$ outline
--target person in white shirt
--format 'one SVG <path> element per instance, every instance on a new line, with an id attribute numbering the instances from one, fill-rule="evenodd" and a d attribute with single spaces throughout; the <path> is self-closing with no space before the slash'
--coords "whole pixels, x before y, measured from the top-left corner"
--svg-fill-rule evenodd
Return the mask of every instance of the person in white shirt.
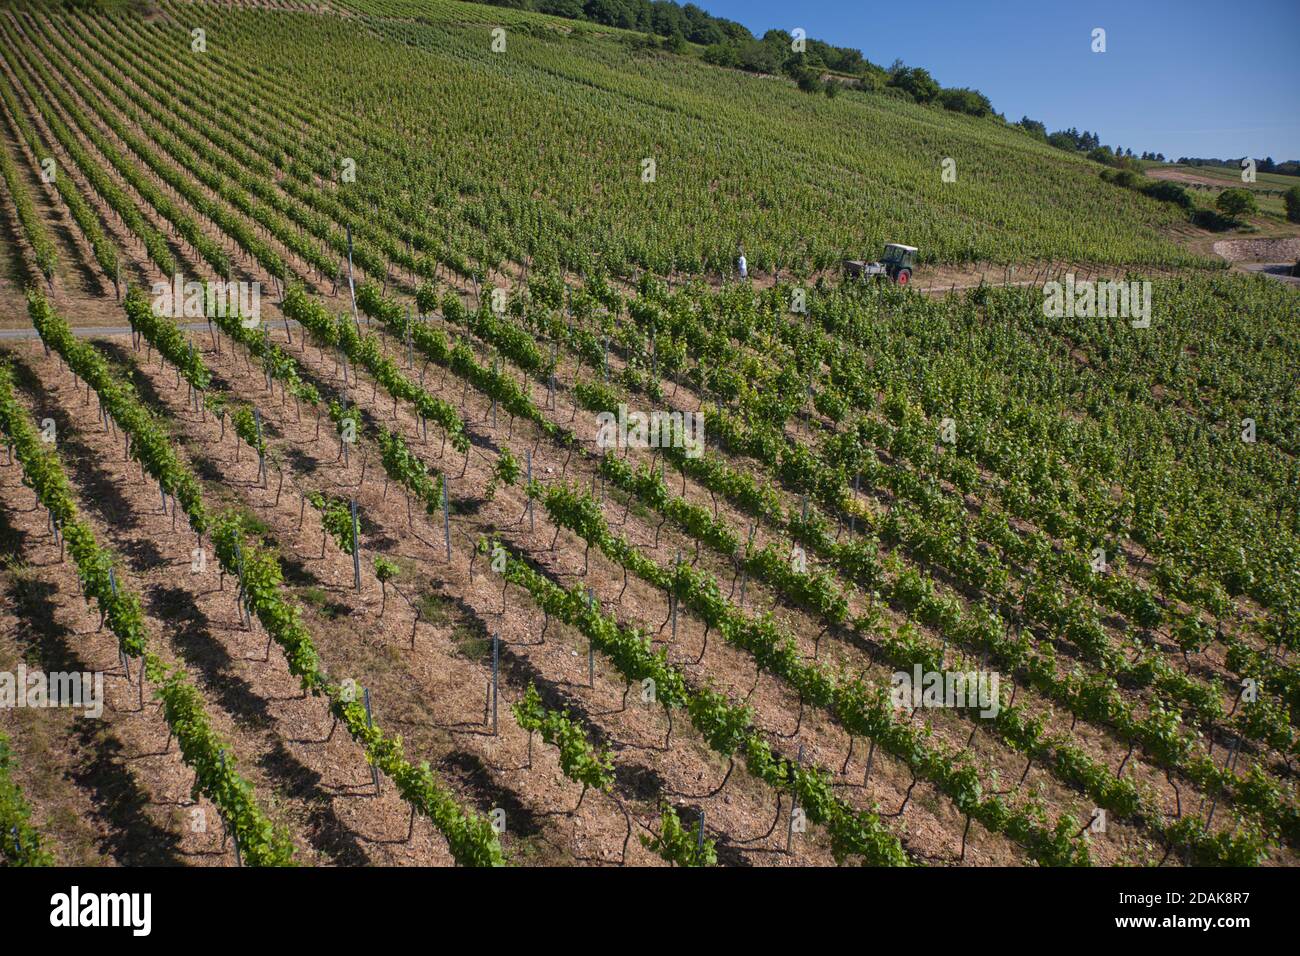
<path id="1" fill-rule="evenodd" d="M 747 279 L 747 261 L 742 249 L 740 252 L 737 262 L 739 274 L 742 279 Z"/>

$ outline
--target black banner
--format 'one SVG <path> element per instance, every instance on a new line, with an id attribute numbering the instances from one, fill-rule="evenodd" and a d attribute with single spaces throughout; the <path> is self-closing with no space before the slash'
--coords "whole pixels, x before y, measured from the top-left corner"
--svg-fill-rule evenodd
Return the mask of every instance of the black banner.
<path id="1" fill-rule="evenodd" d="M 765 869 L 507 869 L 503 870 L 306 868 L 279 870 L 216 868 L 154 869 L 0 870 L 0 902 L 8 941 L 77 935 L 81 943 L 96 935 L 127 946 L 154 941 L 190 942 L 207 935 L 216 943 L 254 932 L 258 943 L 385 944 L 394 932 L 428 934 L 453 929 L 523 939 L 582 927 L 583 936 L 604 928 L 612 939 L 623 939 L 644 917 L 647 931 L 679 916 L 695 923 L 702 912 L 746 926 L 786 925 L 804 935 L 818 927 L 837 937 L 846 932 L 846 917 L 870 931 L 891 930 L 914 938 L 955 929 L 1016 934 L 1052 933 L 1052 938 L 1183 938 L 1192 933 L 1223 942 L 1261 929 L 1277 934 L 1293 921 L 1296 876 L 1284 867 L 1241 870 L 1165 869 L 1097 869 L 1073 870 L 941 868 L 903 870 L 775 868 Z M 733 921 L 742 912 L 765 917 Z"/>

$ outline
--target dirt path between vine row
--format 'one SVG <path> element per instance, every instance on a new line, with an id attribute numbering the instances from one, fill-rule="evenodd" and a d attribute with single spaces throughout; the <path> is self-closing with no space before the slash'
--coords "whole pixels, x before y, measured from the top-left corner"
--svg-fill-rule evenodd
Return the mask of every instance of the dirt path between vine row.
<path id="1" fill-rule="evenodd" d="M 651 605 L 658 605 L 658 610 L 652 610 L 644 615 L 638 615 L 639 618 L 647 621 L 651 619 L 658 620 L 663 620 L 665 613 L 661 597 L 657 596 L 645 598 L 653 603 Z M 453 380 L 450 386 L 450 393 L 443 396 L 454 400 L 461 394 L 461 390 L 456 388 L 456 384 Z M 378 405 L 384 418 L 387 418 L 390 413 L 388 404 L 385 399 L 380 399 Z M 794 714 L 787 711 L 788 716 L 784 719 L 790 723 L 794 723 Z M 480 415 L 487 415 L 486 403 L 482 403 Z M 653 529 L 647 529 L 644 533 L 649 538 L 654 537 Z M 357 397 L 365 400 L 365 389 L 359 391 Z M 472 487 L 480 487 L 478 481 L 472 481 L 469 486 Z M 477 395 L 471 398 L 471 403 L 481 401 Z M 807 639 L 809 642 L 808 646 L 811 651 L 811 634 Z M 593 564 L 598 564 L 600 559 L 593 558 Z M 744 666 L 742 662 L 738 662 L 736 666 L 740 668 Z M 1018 764 L 1015 769 L 1018 776 L 1020 768 Z M 474 416 L 470 415 L 471 420 L 481 420 Z M 743 692 L 744 681 L 742 679 L 740 686 Z M 847 740 L 842 738 L 842 743 L 846 746 Z M 575 461 L 574 466 L 576 470 L 579 463 Z M 634 584 L 634 590 L 641 586 Z M 309 351 L 309 355 L 314 353 L 314 349 Z M 438 388 L 431 386 L 435 392 Z M 711 648 L 710 655 L 715 654 Z M 485 474 L 481 480 L 487 479 Z M 906 783 L 901 789 L 906 789 Z M 669 535 L 665 535 L 666 540 Z M 787 703 L 786 708 L 790 707 Z M 947 845 L 951 846 L 950 841 Z M 459 484 L 463 486 L 463 483 L 457 483 Z M 630 598 L 631 592 L 628 593 Z M 909 809 L 909 813 L 913 812 Z M 913 807 L 916 805 L 913 802 Z M 879 760 L 877 764 L 879 767 Z M 963 738 L 964 740 L 964 731 Z"/>
<path id="2" fill-rule="evenodd" d="M 58 862 L 67 865 L 235 865 L 233 845 L 222 846 L 220 820 L 210 803 L 189 799 L 193 773 L 183 765 L 177 745 L 164 749 L 169 733 L 155 702 L 147 698 L 141 710 L 139 683 L 126 681 L 113 633 L 99 627 L 98 615 L 82 596 L 75 566 L 52 538 L 44 510 L 30 505 L 35 495 L 20 484 L 21 467 L 15 462 L 0 468 L 0 517 L 8 558 L 0 579 L 0 667 L 11 672 L 22 662 L 30 671 L 103 673 L 104 711 L 99 720 L 69 709 L 0 708 L 0 725 L 15 748 L 20 784 L 33 809 L 35 823 Z M 138 591 L 136 576 L 123 572 L 122 585 Z M 103 528 L 91 521 L 98 541 L 104 545 Z"/>
<path id="3" fill-rule="evenodd" d="M 209 553 L 200 573 L 193 573 L 194 538 L 183 517 L 165 515 L 160 508 L 157 487 L 123 459 L 121 437 L 102 430 L 94 404 L 77 398 L 70 374 L 50 358 L 29 363 L 32 399 L 40 414 L 55 417 L 67 456 L 69 474 L 87 513 L 97 519 L 101 543 L 119 552 L 130 569 L 158 650 L 183 662 L 204 694 L 215 727 L 232 743 L 243 773 L 254 783 L 263 806 L 292 828 L 305 863 L 379 864 L 416 861 L 434 865 L 451 862 L 444 844 L 417 830 L 417 838 L 396 857 L 393 849 L 406 826 L 386 825 L 398 802 L 391 788 L 382 800 L 374 799 L 365 759 L 342 733 L 321 744 L 330 723 L 320 700 L 304 698 L 276 648 L 267 656 L 265 638 L 240 626 L 235 608 L 235 592 L 229 581 L 223 582 Z M 197 466 L 200 474 L 221 473 L 208 461 Z"/>
<path id="4" fill-rule="evenodd" d="M 436 756 L 435 768 L 457 784 L 461 797 L 485 812 L 496 804 L 507 810 L 506 850 L 514 860 L 616 861 L 627 835 L 625 818 L 606 796 L 588 795 L 576 820 L 568 817 L 580 790 L 555 771 L 550 749 L 535 741 L 533 770 L 526 769 L 527 739 L 508 712 L 528 681 L 535 681 L 545 697 L 587 717 L 613 751 L 619 774 L 615 790 L 643 826 L 654 820 L 658 793 L 698 794 L 719 782 L 727 769 L 686 730 L 679 714 L 669 751 L 660 750 L 666 729 L 660 709 L 631 705 L 619 712 L 623 685 L 597 657 L 595 688 L 587 688 L 586 640 L 551 622 L 545 643 L 537 644 L 543 623 L 532 602 L 514 593 L 502 613 L 500 586 L 490 580 L 480 559 L 473 581 L 468 574 L 474 533 L 456 531 L 453 564 L 447 567 L 437 528 L 422 520 L 409 527 L 405 499 L 385 483 L 372 455 L 364 470 L 356 455 L 347 470 L 335 463 L 338 447 L 327 426 L 319 442 L 309 415 L 300 424 L 269 401 L 260 403 L 277 433 L 295 484 L 276 508 L 272 489 L 247 488 L 245 498 L 272 527 L 290 566 L 307 565 L 329 597 L 307 611 L 326 661 L 336 674 L 350 674 L 374 690 L 379 722 L 392 721 L 415 753 Z M 361 596 L 351 594 L 352 562 L 329 541 L 325 546 L 297 492 L 317 488 L 356 498 L 361 512 L 364 555 L 383 553 L 405 567 L 397 586 L 435 619 L 416 624 L 413 606 L 391 595 L 380 618 L 381 592 L 367 567 Z M 767 831 L 775 808 L 771 792 L 737 771 L 722 794 L 704 802 L 709 829 L 744 838 Z M 465 511 L 454 524 L 481 517 L 491 526 L 513 523 L 521 511 L 521 502 L 499 495 L 489 503 L 478 497 L 488 480 L 486 466 L 473 454 L 467 475 L 452 480 L 453 497 Z M 489 671 L 485 657 L 492 632 L 500 633 L 506 686 L 500 688 L 499 737 L 491 736 L 483 722 Z M 209 357 L 239 393 L 261 392 L 259 374 L 223 358 Z M 783 842 L 779 833 L 764 844 L 729 851 L 734 862 L 768 862 Z M 798 845 L 792 863 L 830 863 L 824 840 L 812 833 Z M 351 390 L 378 423 L 389 421 L 389 402 L 369 400 L 370 389 Z M 651 862 L 634 835 L 628 849 L 633 862 Z M 415 423 L 403 410 L 399 418 L 409 441 L 416 441 Z M 460 474 L 461 456 L 446 452 L 452 476 Z M 336 387 L 328 360 L 314 371 Z M 298 534 L 295 522 L 305 509 L 309 530 Z M 426 457 L 438 462 L 433 436 Z M 168 373 L 158 373 L 161 394 Z M 232 476 L 240 468 L 226 461 Z M 244 470 L 253 467 L 245 452 Z"/>
<path id="5" fill-rule="evenodd" d="M 783 706 L 784 716 L 774 721 L 776 726 L 788 726 L 793 724 L 796 716 L 790 708 L 791 704 L 787 701 Z M 453 488 L 458 487 L 481 488 L 486 483 L 487 477 L 485 470 L 478 478 L 471 479 L 466 482 L 462 482 L 458 481 L 453 483 Z M 658 605 L 659 609 L 643 614 L 638 614 L 636 618 L 647 620 L 654 616 L 657 619 L 662 619 L 664 612 L 662 598 L 656 596 L 653 600 L 654 604 Z M 948 826 L 944 826 L 941 830 L 946 831 L 945 836 L 938 841 L 938 845 L 944 848 L 944 854 L 950 853 L 953 845 L 952 829 Z M 901 799 L 903 791 L 907 789 L 906 776 L 904 775 L 902 780 L 896 790 L 896 795 L 891 799 L 887 801 L 881 801 L 897 806 L 897 801 Z M 388 407 L 385 399 L 380 399 L 377 408 L 376 414 L 382 415 L 384 419 L 388 417 Z M 880 778 L 883 771 L 883 764 L 886 762 L 877 758 L 877 768 L 876 775 L 872 777 L 874 781 Z M 460 391 L 456 386 L 456 382 L 450 382 L 447 387 L 451 394 L 443 397 L 454 398 L 456 393 Z M 398 521 L 399 528 L 402 523 L 402 513 L 404 509 L 399 503 L 395 503 L 389 506 L 396 508 L 399 516 Z M 908 811 L 909 817 L 915 815 L 918 811 L 918 802 L 913 800 Z M 403 410 L 403 418 L 406 420 L 413 431 L 414 423 L 409 420 L 409 416 L 405 415 L 405 410 Z M 373 503 L 365 505 L 365 512 L 370 515 Z M 733 669 L 742 672 L 743 664 L 738 662 Z M 364 401 L 366 396 L 363 390 L 356 396 Z M 518 508 L 520 503 L 518 499 L 511 504 L 513 508 Z M 480 400 L 478 396 L 474 396 L 471 400 L 471 404 Z M 717 652 L 713 650 L 712 645 L 709 654 L 711 658 Z M 759 824 L 760 822 L 759 831 L 761 832 L 763 826 L 768 824 L 763 824 L 760 817 Z M 484 403 L 481 414 L 486 415 L 486 404 Z M 168 381 L 172 381 L 166 373 L 158 373 L 164 376 Z M 764 816 L 772 811 L 768 810 L 759 811 Z M 764 690 L 763 694 L 758 696 L 764 697 L 771 692 Z M 720 768 L 713 779 L 721 776 Z M 251 381 L 260 381 L 254 374 Z M 380 499 L 380 506 L 383 506 L 383 497 L 381 494 Z M 655 734 L 652 730 L 649 735 L 652 740 Z M 810 718 L 805 724 L 806 729 L 811 722 Z M 250 384 L 251 388 L 256 389 L 260 386 Z M 475 464 L 471 471 L 482 466 Z M 652 531 L 646 530 L 645 534 L 652 534 Z M 745 681 L 742 676 L 741 681 L 742 687 Z M 516 517 L 519 511 L 512 511 Z M 477 416 L 470 415 L 472 421 Z M 350 567 L 346 570 L 350 577 Z M 272 414 L 269 408 L 267 410 L 268 415 Z M 717 819 L 712 814 L 710 819 Z M 374 474 L 374 469 L 372 468 L 370 473 Z M 319 545 L 312 545 L 313 549 Z M 658 761 L 656 761 L 656 767 L 658 767 Z M 625 601 L 625 606 L 629 603 Z M 847 744 L 846 740 L 842 743 Z M 947 811 L 951 812 L 950 807 Z M 513 509 L 507 508 L 508 511 Z M 593 564 L 598 563 L 593 561 Z M 745 833 L 745 830 L 740 831 Z M 735 784 L 732 785 L 734 789 Z"/>

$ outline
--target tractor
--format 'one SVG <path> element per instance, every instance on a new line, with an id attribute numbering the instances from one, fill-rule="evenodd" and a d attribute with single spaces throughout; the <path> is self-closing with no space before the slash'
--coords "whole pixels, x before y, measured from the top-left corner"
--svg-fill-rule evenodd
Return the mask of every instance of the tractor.
<path id="1" fill-rule="evenodd" d="M 915 264 L 916 247 L 893 243 L 885 245 L 884 255 L 881 260 L 869 263 L 861 260 L 843 260 L 844 271 L 848 276 L 856 278 L 886 278 L 900 286 L 906 286 L 910 281 Z"/>

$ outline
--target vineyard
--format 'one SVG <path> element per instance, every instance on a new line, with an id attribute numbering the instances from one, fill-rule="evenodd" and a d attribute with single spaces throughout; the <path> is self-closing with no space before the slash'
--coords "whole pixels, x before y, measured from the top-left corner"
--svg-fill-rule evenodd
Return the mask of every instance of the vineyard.
<path id="1" fill-rule="evenodd" d="M 1296 289 L 1188 253 L 1171 206 L 1103 181 L 1093 166 L 997 123 L 867 94 L 808 97 L 791 84 L 629 46 L 618 30 L 454 0 L 204 3 L 165 0 L 92 12 L 32 1 L 0 8 L 1 328 L 32 336 L 0 341 L 0 677 L 102 674 L 102 715 L 42 704 L 13 680 L 0 713 L 0 859 L 7 865 L 357 866 L 1284 866 L 1300 864 L 1300 325 Z M 831 279 L 839 260 L 905 237 L 930 267 L 994 264 L 1005 283 L 943 293 Z M 1047 317 L 1040 282 L 1068 266 L 1151 281 L 1152 319 Z M 972 693 L 937 705 L 919 686 L 923 673 Z M 757 281 L 737 281 L 732 265 L 741 246 Z"/>

